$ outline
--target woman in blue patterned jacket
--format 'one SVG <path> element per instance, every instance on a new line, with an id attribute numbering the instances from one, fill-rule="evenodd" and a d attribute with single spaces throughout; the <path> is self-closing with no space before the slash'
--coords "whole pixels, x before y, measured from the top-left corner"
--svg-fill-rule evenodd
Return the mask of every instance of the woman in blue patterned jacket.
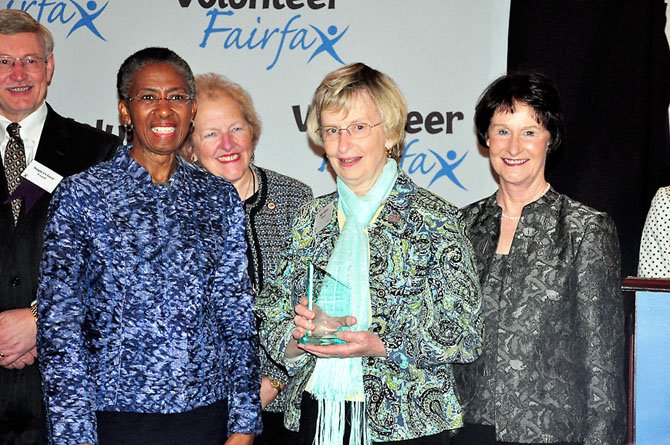
<path id="1" fill-rule="evenodd" d="M 256 334 L 250 285 L 246 271 L 244 211 L 234 188 L 227 182 L 182 162 L 175 154 L 189 133 L 196 108 L 194 76 L 184 60 L 166 48 L 147 48 L 130 56 L 121 66 L 117 80 L 121 121 L 133 129 L 133 145 L 120 148 L 116 156 L 110 161 L 64 181 L 55 192 L 46 229 L 39 295 L 39 350 L 50 441 L 54 444 L 163 444 L 184 443 L 220 445 L 251 444 L 260 427 L 259 381 Z"/>
<path id="2" fill-rule="evenodd" d="M 465 235 L 458 209 L 412 182 L 393 159 L 403 144 L 407 107 L 396 85 L 385 75 L 359 62 L 331 72 L 316 90 L 308 117 L 308 132 L 313 141 L 323 145 L 330 164 L 337 176 L 337 192 L 315 199 L 302 209 L 292 225 L 292 240 L 275 276 L 257 298 L 257 309 L 262 319 L 260 340 L 275 359 L 285 364 L 292 377 L 288 384 L 285 425 L 296 434 L 291 444 L 319 445 L 384 443 L 403 444 L 449 444 L 451 430 L 462 426 L 461 409 L 455 393 L 451 363 L 473 361 L 481 351 L 482 321 L 480 314 L 481 299 L 471 246 Z M 309 261 L 351 288 L 352 310 L 346 320 L 349 330 L 337 332 L 339 344 L 319 345 L 298 343 L 308 330 L 313 331 L 317 307 L 307 308 L 305 298 Z"/>

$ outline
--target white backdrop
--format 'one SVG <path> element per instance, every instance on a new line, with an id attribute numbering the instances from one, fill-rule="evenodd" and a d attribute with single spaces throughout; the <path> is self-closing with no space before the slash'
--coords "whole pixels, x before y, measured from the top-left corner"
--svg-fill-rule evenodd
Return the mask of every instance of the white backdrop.
<path id="1" fill-rule="evenodd" d="M 319 194 L 334 190 L 334 180 L 324 168 L 321 155 L 310 148 L 302 125 L 312 93 L 325 74 L 347 63 L 361 61 L 392 76 L 405 94 L 415 123 L 401 164 L 416 182 L 460 206 L 492 193 L 496 187 L 485 158 L 478 152 L 472 121 L 477 96 L 490 81 L 504 72 L 506 64 L 509 0 L 99 0 L 0 0 L 0 7 L 27 10 L 54 33 L 56 73 L 47 99 L 59 113 L 118 132 L 115 80 L 119 64 L 134 51 L 147 46 L 167 46 L 187 60 L 195 73 L 220 72 L 250 91 L 263 122 L 263 133 L 256 151 L 256 163 L 303 180 Z"/>

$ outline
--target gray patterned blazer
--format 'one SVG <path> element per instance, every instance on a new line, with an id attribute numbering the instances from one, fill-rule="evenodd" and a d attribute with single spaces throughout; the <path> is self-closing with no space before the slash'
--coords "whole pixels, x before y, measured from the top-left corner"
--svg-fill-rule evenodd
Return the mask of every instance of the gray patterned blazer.
<path id="1" fill-rule="evenodd" d="M 508 256 L 496 254 L 501 214 L 494 195 L 464 208 L 465 220 L 477 259 L 484 300 L 485 328 L 484 354 L 472 364 L 455 367 L 464 409 L 465 422 L 496 426 L 497 441 L 530 443 L 575 442 L 587 444 L 622 444 L 626 429 L 626 403 L 625 399 L 623 305 L 620 283 L 620 254 L 615 225 L 611 218 L 550 189 L 543 197 L 525 207 Z"/>
<path id="2" fill-rule="evenodd" d="M 249 263 L 248 270 L 255 296 L 263 288 L 266 281 L 273 272 L 290 240 L 291 232 L 291 221 L 302 205 L 312 199 L 313 193 L 309 186 L 297 180 L 266 169 L 251 165 L 259 182 L 258 192 L 245 201 L 245 211 L 247 215 L 247 225 L 246 238 L 248 245 L 247 255 Z M 261 374 L 278 380 L 285 385 L 288 381 L 288 376 L 284 368 L 272 361 L 264 351 L 260 352 Z M 273 412 L 283 412 L 285 395 L 281 393 L 265 410 Z"/>

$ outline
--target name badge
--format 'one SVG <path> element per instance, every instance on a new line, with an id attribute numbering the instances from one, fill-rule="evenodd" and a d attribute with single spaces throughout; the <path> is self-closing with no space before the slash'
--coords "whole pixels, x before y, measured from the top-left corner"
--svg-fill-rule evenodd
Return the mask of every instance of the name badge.
<path id="1" fill-rule="evenodd" d="M 327 205 L 320 211 L 316 215 L 314 222 L 314 233 L 318 233 L 330 222 L 334 208 L 334 202 L 332 202 Z"/>
<path id="2" fill-rule="evenodd" d="M 34 159 L 21 175 L 21 176 L 49 193 L 52 193 L 56 187 L 62 180 L 63 176 L 54 171 L 35 160 Z"/>

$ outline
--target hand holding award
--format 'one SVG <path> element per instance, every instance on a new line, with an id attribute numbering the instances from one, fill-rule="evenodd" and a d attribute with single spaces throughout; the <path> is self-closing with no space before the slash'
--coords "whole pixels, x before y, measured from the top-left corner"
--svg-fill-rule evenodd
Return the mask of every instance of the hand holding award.
<path id="1" fill-rule="evenodd" d="M 315 266 L 309 261 L 308 266 L 308 299 L 307 308 L 314 312 L 314 329 L 306 332 L 305 336 L 300 339 L 299 343 L 319 345 L 342 344 L 347 342 L 336 337 L 338 332 L 348 330 L 357 321 L 351 315 L 351 287 L 335 278 L 325 270 Z"/>

